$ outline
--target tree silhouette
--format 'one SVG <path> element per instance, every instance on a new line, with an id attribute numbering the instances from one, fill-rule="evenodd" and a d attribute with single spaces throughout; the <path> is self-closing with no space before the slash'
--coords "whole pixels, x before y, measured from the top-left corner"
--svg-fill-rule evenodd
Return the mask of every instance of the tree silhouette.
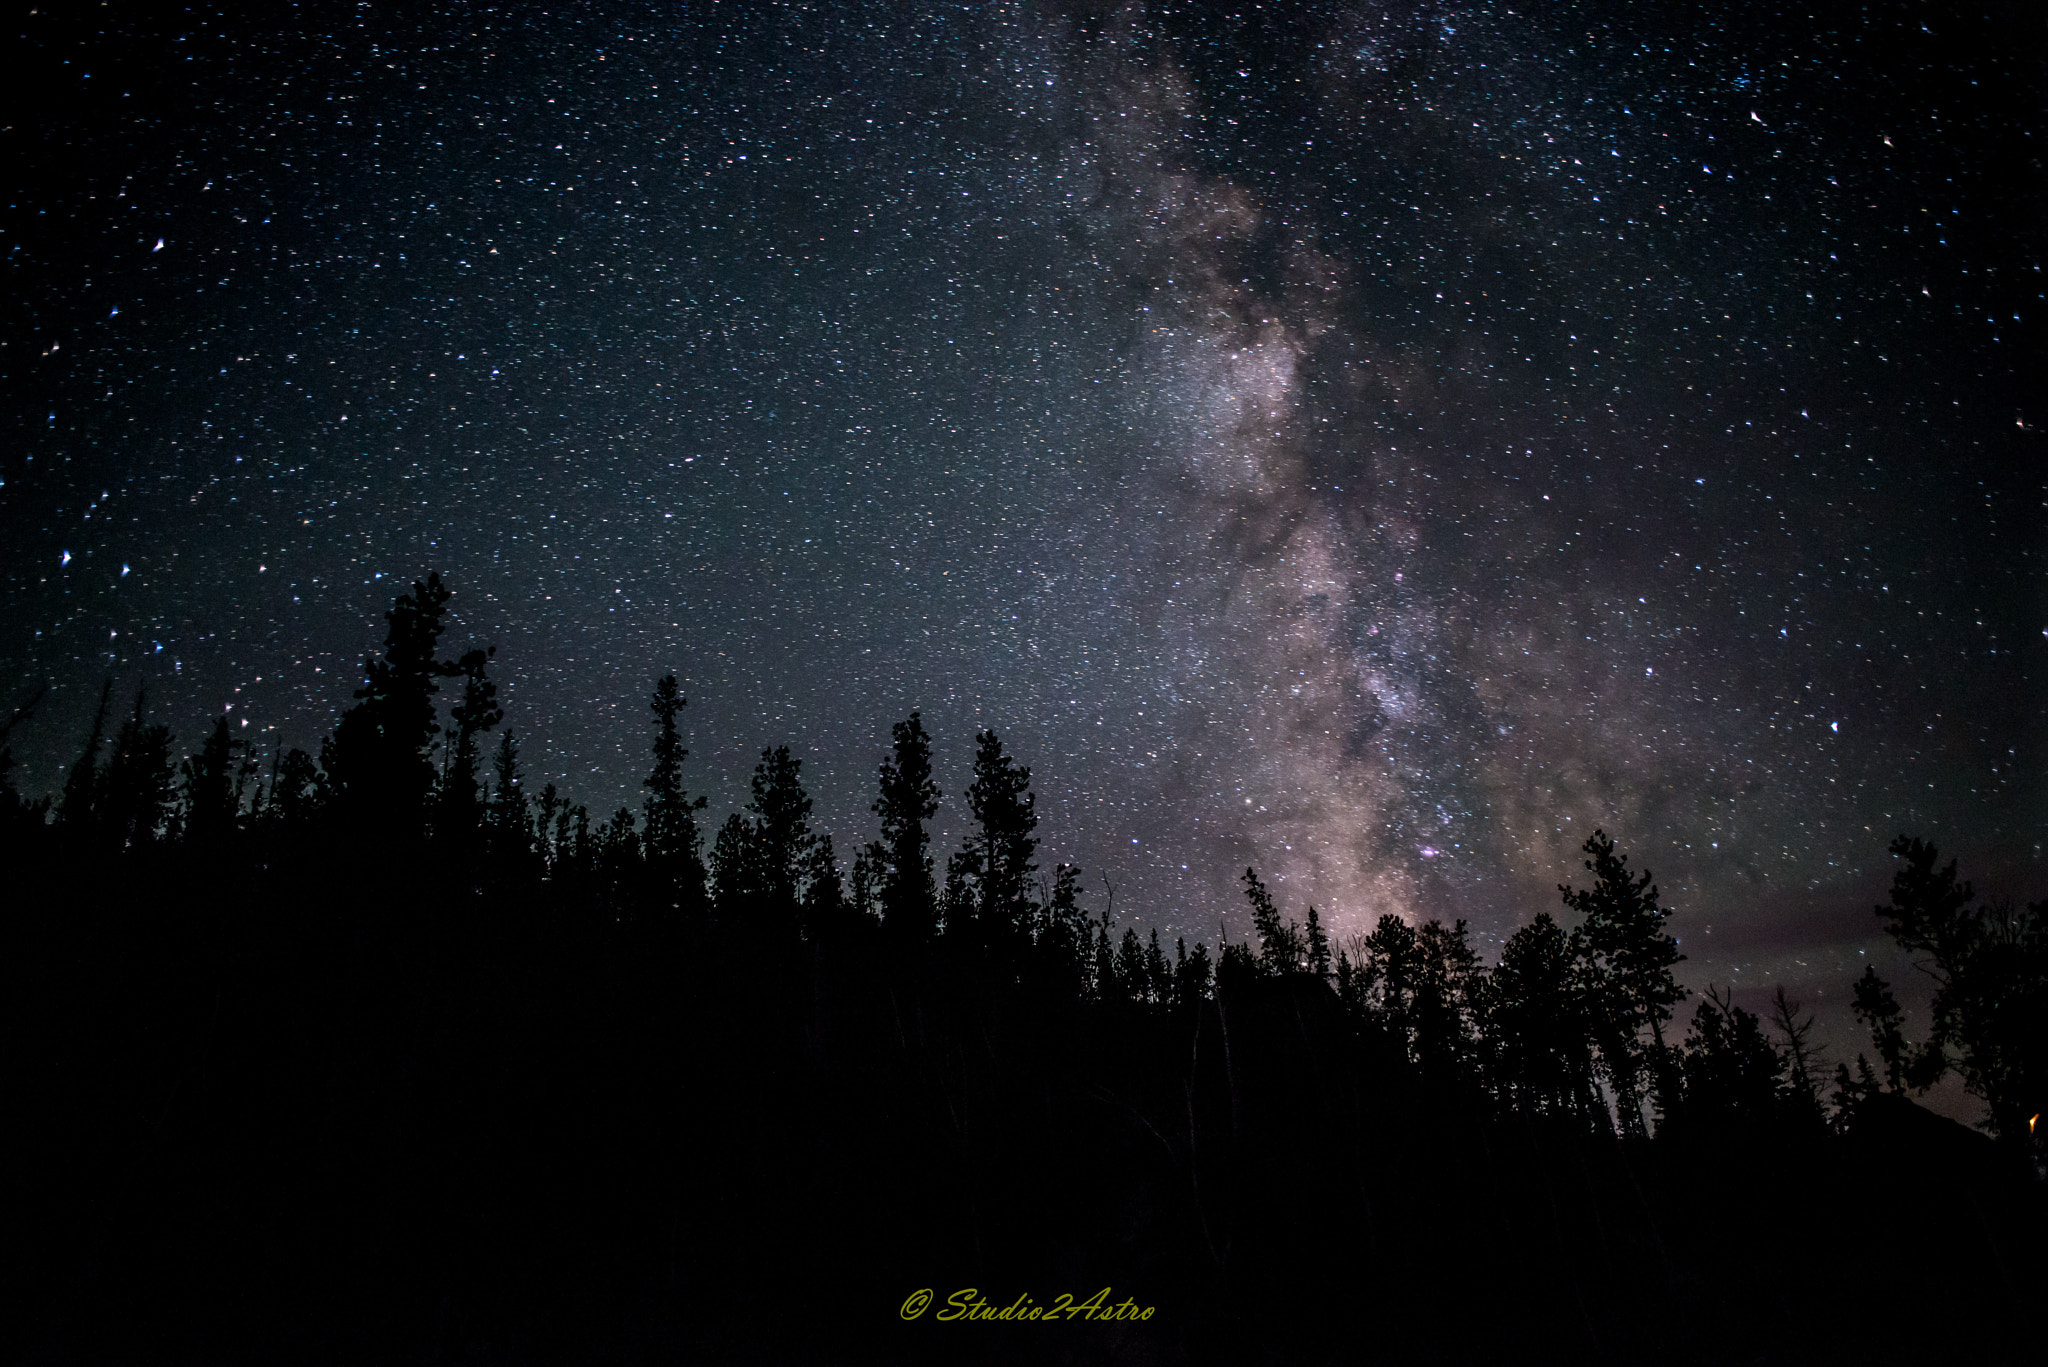
<path id="1" fill-rule="evenodd" d="M 1192 952 L 1187 950 L 1184 939 L 1177 939 L 1175 962 L 1173 968 L 1173 1004 L 1176 1010 L 1186 1012 L 1197 1008 L 1211 993 L 1212 966 L 1206 945 L 1198 940 Z"/>
<path id="2" fill-rule="evenodd" d="M 1781 1080 L 1786 1062 L 1771 1045 L 1757 1016 L 1733 1004 L 1731 993 L 1710 988 L 1694 1013 L 1682 1065 L 1684 1114 L 1693 1122 L 1737 1122 L 1756 1129 L 1776 1120 L 1781 1106 Z"/>
<path id="3" fill-rule="evenodd" d="M 798 940 L 802 924 L 800 890 L 812 841 L 808 818 L 813 807 L 800 782 L 801 763 L 785 746 L 763 751 L 752 779 L 749 809 L 755 820 L 743 827 L 744 838 L 752 846 L 747 858 L 761 936 L 780 951 L 785 951 Z"/>
<path id="4" fill-rule="evenodd" d="M 644 782 L 646 788 L 644 840 L 649 879 L 658 899 L 688 917 L 701 912 L 705 902 L 705 871 L 700 851 L 700 837 L 695 814 L 707 805 L 706 797 L 691 798 L 684 788 L 682 767 L 688 753 L 682 744 L 677 720 L 688 701 L 681 694 L 677 677 L 671 672 L 657 682 L 650 704 L 658 723 L 653 749 L 656 765 Z"/>
<path id="5" fill-rule="evenodd" d="M 510 729 L 502 733 L 493 763 L 494 781 L 484 816 L 486 840 L 491 862 L 499 877 L 520 877 L 531 873 L 537 856 L 531 809 L 526 797 L 518 762 L 518 750 Z"/>
<path id="6" fill-rule="evenodd" d="M 1461 918 L 1448 928 L 1434 918 L 1422 926 L 1414 938 L 1412 1019 L 1416 1062 L 1423 1076 L 1439 1085 L 1451 1085 L 1468 1075 L 1476 1042 L 1472 1032 L 1478 1016 L 1483 966 L 1469 942 L 1468 924 Z"/>
<path id="7" fill-rule="evenodd" d="M 761 879 L 756 864 L 757 849 L 750 824 L 741 813 L 733 812 L 721 826 L 714 839 L 710 861 L 713 904 L 718 918 L 728 925 L 751 924 L 761 901 Z"/>
<path id="8" fill-rule="evenodd" d="M 1909 1084 L 1924 1089 L 1952 1067 L 1960 1074 L 1967 1090 L 1987 1103 L 1991 1128 L 2009 1143 L 2024 1144 L 2039 1126 L 2029 1120 L 2048 1106 L 2048 901 L 2017 910 L 2009 900 L 1975 906 L 1973 885 L 1958 878 L 1955 859 L 1940 867 L 1936 847 L 1902 835 L 1892 842 L 1890 852 L 1905 862 L 1895 873 L 1890 899 L 1876 910 L 1891 935 L 1935 982 L 1929 1040 L 1902 1071 Z M 1887 1055 L 1888 1075 L 1900 1073 Z"/>
<path id="9" fill-rule="evenodd" d="M 1252 911 L 1254 925 L 1260 944 L 1258 962 L 1263 973 L 1283 975 L 1301 968 L 1304 951 L 1298 931 L 1290 924 L 1283 924 L 1272 898 L 1253 868 L 1247 867 L 1241 880 Z"/>
<path id="10" fill-rule="evenodd" d="M 1042 979 L 1060 995 L 1077 998 L 1085 994 L 1092 975 L 1093 938 L 1089 920 L 1079 904 L 1080 867 L 1063 862 L 1055 867 L 1053 881 L 1045 896 L 1037 918 L 1039 924 L 1035 960 Z"/>
<path id="11" fill-rule="evenodd" d="M 880 818 L 881 838 L 874 852 L 879 856 L 880 906 L 885 931 L 898 943 L 920 943 L 930 940 L 937 931 L 937 904 L 926 824 L 938 809 L 939 791 L 931 776 L 930 743 L 916 711 L 893 727 L 893 753 L 879 765 L 879 795 L 873 809 Z"/>
<path id="12" fill-rule="evenodd" d="M 167 726 L 144 722 L 146 690 L 138 689 L 133 711 L 118 733 L 104 774 L 99 823 L 107 843 L 115 850 L 130 851 L 148 848 L 164 834 L 169 823 L 175 791 L 174 770 L 170 756 L 171 736 Z"/>
<path id="13" fill-rule="evenodd" d="M 380 827 L 408 842 L 422 831 L 424 805 L 435 778 L 429 752 L 439 730 L 433 698 L 439 687 L 434 680 L 450 671 L 435 659 L 450 593 L 435 573 L 398 598 L 386 616 L 389 624 L 383 659 L 365 662 L 366 685 L 356 692 L 357 705 L 344 714 L 321 761 L 349 821 Z"/>
<path id="14" fill-rule="evenodd" d="M 1321 925 L 1317 908 L 1312 904 L 1308 907 L 1303 946 L 1306 964 L 1309 972 L 1326 981 L 1332 976 L 1332 966 L 1329 940 Z"/>
<path id="15" fill-rule="evenodd" d="M 853 932 L 851 913 L 846 900 L 830 833 L 820 833 L 812 839 L 803 862 L 800 900 L 804 931 L 808 939 L 821 940 L 844 936 Z"/>
<path id="16" fill-rule="evenodd" d="M 455 664 L 452 671 L 463 678 L 463 696 L 451 710 L 454 734 L 436 797 L 435 828 L 438 837 L 462 851 L 473 844 L 482 820 L 479 736 L 501 722 L 503 714 L 496 701 L 497 685 L 487 677 L 487 662 L 495 650 L 469 650 Z"/>
<path id="17" fill-rule="evenodd" d="M 1810 1014 L 1801 1016 L 1802 1004 L 1791 1000 L 1781 983 L 1774 991 L 1770 1020 L 1783 1040 L 1782 1051 L 1787 1066 L 1785 1099 L 1789 1117 L 1796 1125 L 1817 1129 L 1824 1121 L 1824 1112 L 1821 1105 L 1817 1069 L 1821 1062 L 1821 1049 L 1811 1041 L 1816 1019 Z"/>
<path id="18" fill-rule="evenodd" d="M 103 682 L 102 692 L 84 750 L 69 771 L 56 807 L 56 822 L 60 827 L 79 833 L 87 832 L 94 826 L 100 789 L 100 752 L 104 742 L 106 721 L 113 687 L 112 679 Z"/>
<path id="19" fill-rule="evenodd" d="M 236 756 L 242 744 L 233 736 L 226 713 L 218 717 L 199 754 L 187 758 L 182 765 L 185 824 L 184 835 L 188 843 L 203 851 L 219 850 L 235 833 L 240 813 L 236 781 L 237 769 Z"/>
<path id="20" fill-rule="evenodd" d="M 1498 1093 L 1507 1104 L 1534 1114 L 1586 1114 L 1593 1101 L 1592 1063 L 1576 946 L 1555 919 L 1545 911 L 1510 936 L 1485 987 L 1484 1008 Z"/>
<path id="21" fill-rule="evenodd" d="M 1378 1025 L 1394 1040 L 1404 1058 L 1413 1057 L 1417 993 L 1421 971 L 1415 930 L 1397 915 L 1383 914 L 1363 942 L 1363 962 L 1359 969 L 1368 1009 Z"/>
<path id="22" fill-rule="evenodd" d="M 47 685 L 41 687 L 25 702 L 13 708 L 0 726 L 0 856 L 5 854 L 5 841 L 24 838 L 30 829 L 41 826 L 48 799 L 28 800 L 20 793 L 12 780 L 17 761 L 11 749 L 11 737 L 16 728 L 30 720 L 47 691 Z"/>
<path id="23" fill-rule="evenodd" d="M 1030 791 L 1030 769 L 1015 764 L 992 729 L 977 733 L 972 785 L 966 796 L 976 825 L 968 840 L 962 871 L 973 884 L 972 908 L 983 937 L 1013 953 L 1028 935 L 1029 908 L 1028 896 L 1035 867 L 1031 859 L 1038 843 L 1032 834 L 1037 824 L 1034 795 Z"/>
<path id="24" fill-rule="evenodd" d="M 1669 913 L 1660 906 L 1658 890 L 1649 871 L 1633 876 L 1605 832 L 1597 830 L 1584 844 L 1585 868 L 1595 876 L 1593 886 L 1585 891 L 1560 884 L 1564 904 L 1584 917 L 1579 927 L 1588 979 L 1588 1004 L 1601 1057 L 1616 1097 L 1621 1125 L 1627 1133 L 1640 1134 L 1645 1130 L 1641 1101 L 1652 1086 L 1669 1091 L 1676 1082 L 1662 1027 L 1686 993 L 1673 978 L 1671 967 L 1685 959 L 1663 927 Z"/>
<path id="25" fill-rule="evenodd" d="M 1905 1089 L 1909 1073 L 1909 1048 L 1903 1033 L 1903 1013 L 1890 985 L 1876 973 L 1874 966 L 1866 965 L 1863 974 L 1853 987 L 1852 1011 L 1870 1032 L 1875 1047 L 1884 1066 L 1886 1083 L 1895 1092 Z"/>

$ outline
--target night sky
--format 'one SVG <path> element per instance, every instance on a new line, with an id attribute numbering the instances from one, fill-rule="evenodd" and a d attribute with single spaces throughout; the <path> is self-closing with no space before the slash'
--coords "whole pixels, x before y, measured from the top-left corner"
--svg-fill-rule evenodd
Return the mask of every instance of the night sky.
<path id="1" fill-rule="evenodd" d="M 357 685 L 394 595 L 432 568 L 456 589 L 449 650 L 490 642 L 528 772 L 602 812 L 641 800 L 656 676 L 687 679 L 691 785 L 731 811 L 762 745 L 789 743 L 843 856 L 873 834 L 872 779 L 892 722 L 920 708 L 939 750 L 939 856 L 958 845 L 974 730 L 992 725 L 1035 774 L 1043 867 L 1068 859 L 1115 882 L 1118 915 L 1192 938 L 1249 932 L 1233 875 L 1255 862 L 1293 916 L 1314 901 L 1341 936 L 1383 913 L 1470 918 L 1483 950 L 1545 908 L 1596 824 L 1660 879 L 1692 983 L 1789 984 L 1826 1011 L 1882 940 L 1872 914 L 1900 830 L 1960 851 L 1982 887 L 2046 896 L 2043 303 L 2042 22 L 2033 8 L 1713 6 L 1655 18 L 1631 6 L 654 5 L 492 6 L 270 5 L 248 18 L 118 4 L 14 19 L 0 300 L 0 676 L 11 702 L 53 688 L 18 750 L 25 791 L 56 790 L 108 676 L 125 700 L 139 683 L 188 751 L 224 705 L 251 742 L 316 748 Z"/>

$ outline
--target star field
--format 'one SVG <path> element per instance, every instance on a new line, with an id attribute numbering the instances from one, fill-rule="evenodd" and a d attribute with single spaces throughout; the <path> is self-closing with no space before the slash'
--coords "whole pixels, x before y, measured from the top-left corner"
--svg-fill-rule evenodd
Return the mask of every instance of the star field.
<path id="1" fill-rule="evenodd" d="M 455 587 L 453 647 L 489 642 L 529 773 L 602 811 L 639 800 L 657 675 L 686 678 L 693 786 L 733 809 L 761 746 L 790 743 L 841 850 L 872 835 L 871 782 L 892 721 L 919 707 L 940 748 L 940 850 L 957 846 L 974 729 L 992 725 L 1035 774 L 1044 866 L 1070 859 L 1115 883 L 1117 911 L 1190 938 L 1245 931 L 1232 874 L 1255 862 L 1295 916 L 1313 900 L 1341 936 L 1381 914 L 1468 916 L 1488 947 L 1555 897 L 1595 825 L 1659 875 L 1694 982 L 1847 984 L 1901 829 L 1959 850 L 1989 886 L 2038 897 L 2044 832 L 2041 80 L 2016 12 L 1882 8 L 1854 21 L 1766 7 L 1668 20 L 1601 4 L 1365 6 L 580 6 L 565 14 L 460 4 L 422 21 L 369 5 L 295 6 L 254 27 L 204 8 L 166 17 L 119 5 L 13 22 L 38 93 L 8 123 L 0 398 L 0 671 L 13 695 L 54 688 L 18 749 L 25 791 L 55 790 L 108 676 L 192 744 L 224 705 L 254 743 L 315 747 L 345 706 L 393 596 L 431 568 Z"/>

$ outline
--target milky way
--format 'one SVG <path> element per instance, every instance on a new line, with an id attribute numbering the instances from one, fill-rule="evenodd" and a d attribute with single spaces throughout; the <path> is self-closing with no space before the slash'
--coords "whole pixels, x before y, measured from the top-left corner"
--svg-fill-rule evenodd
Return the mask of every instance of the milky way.
<path id="1" fill-rule="evenodd" d="M 1036 775 L 1044 850 L 1115 884 L 1117 912 L 1201 939 L 1244 922 L 1232 875 L 1257 863 L 1295 915 L 1313 900 L 1344 933 L 1380 914 L 1467 916 L 1487 944 L 1547 906 L 1596 824 L 1660 876 L 1696 982 L 1835 984 L 1876 941 L 1868 908 L 1900 829 L 1960 848 L 2011 891 L 2039 896 L 2044 820 L 2041 363 L 2040 81 L 1996 18 L 1652 20 L 1626 7 L 1456 7 L 579 6 L 568 16 L 456 6 L 424 25 L 358 6 L 261 29 L 113 16 L 17 20 L 48 99 L 3 133 L 17 188 L 6 209 L 0 667 L 15 694 L 54 688 L 20 750 L 30 791 L 56 788 L 106 676 L 192 738 L 223 705 L 256 743 L 314 746 L 345 704 L 393 594 L 431 568 L 455 585 L 456 637 L 492 643 L 529 770 L 602 810 L 639 800 L 654 677 L 686 677 L 696 786 L 732 808 L 761 745 L 791 743 L 841 849 L 871 834 L 870 785 L 891 722 L 918 707 L 941 745 L 942 849 L 958 840 L 973 731 L 993 725 Z"/>

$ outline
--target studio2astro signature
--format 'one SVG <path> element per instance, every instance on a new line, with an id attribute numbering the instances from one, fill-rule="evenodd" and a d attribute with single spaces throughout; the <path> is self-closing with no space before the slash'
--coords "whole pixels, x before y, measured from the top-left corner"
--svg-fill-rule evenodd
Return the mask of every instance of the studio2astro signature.
<path id="1" fill-rule="evenodd" d="M 1027 1294 L 1020 1294 L 1012 1304 L 1000 1307 L 988 1301 L 975 1287 L 955 1291 L 932 1317 L 935 1322 L 970 1321 L 1059 1321 L 1075 1319 L 1142 1321 L 1151 1319 L 1156 1307 L 1136 1305 L 1129 1297 L 1118 1303 L 1110 1303 L 1111 1288 L 1106 1287 L 1082 1301 L 1064 1292 L 1047 1305 L 1038 1305 Z M 929 1287 L 911 1293 L 898 1311 L 904 1320 L 919 1320 L 930 1306 L 934 1294 Z"/>

